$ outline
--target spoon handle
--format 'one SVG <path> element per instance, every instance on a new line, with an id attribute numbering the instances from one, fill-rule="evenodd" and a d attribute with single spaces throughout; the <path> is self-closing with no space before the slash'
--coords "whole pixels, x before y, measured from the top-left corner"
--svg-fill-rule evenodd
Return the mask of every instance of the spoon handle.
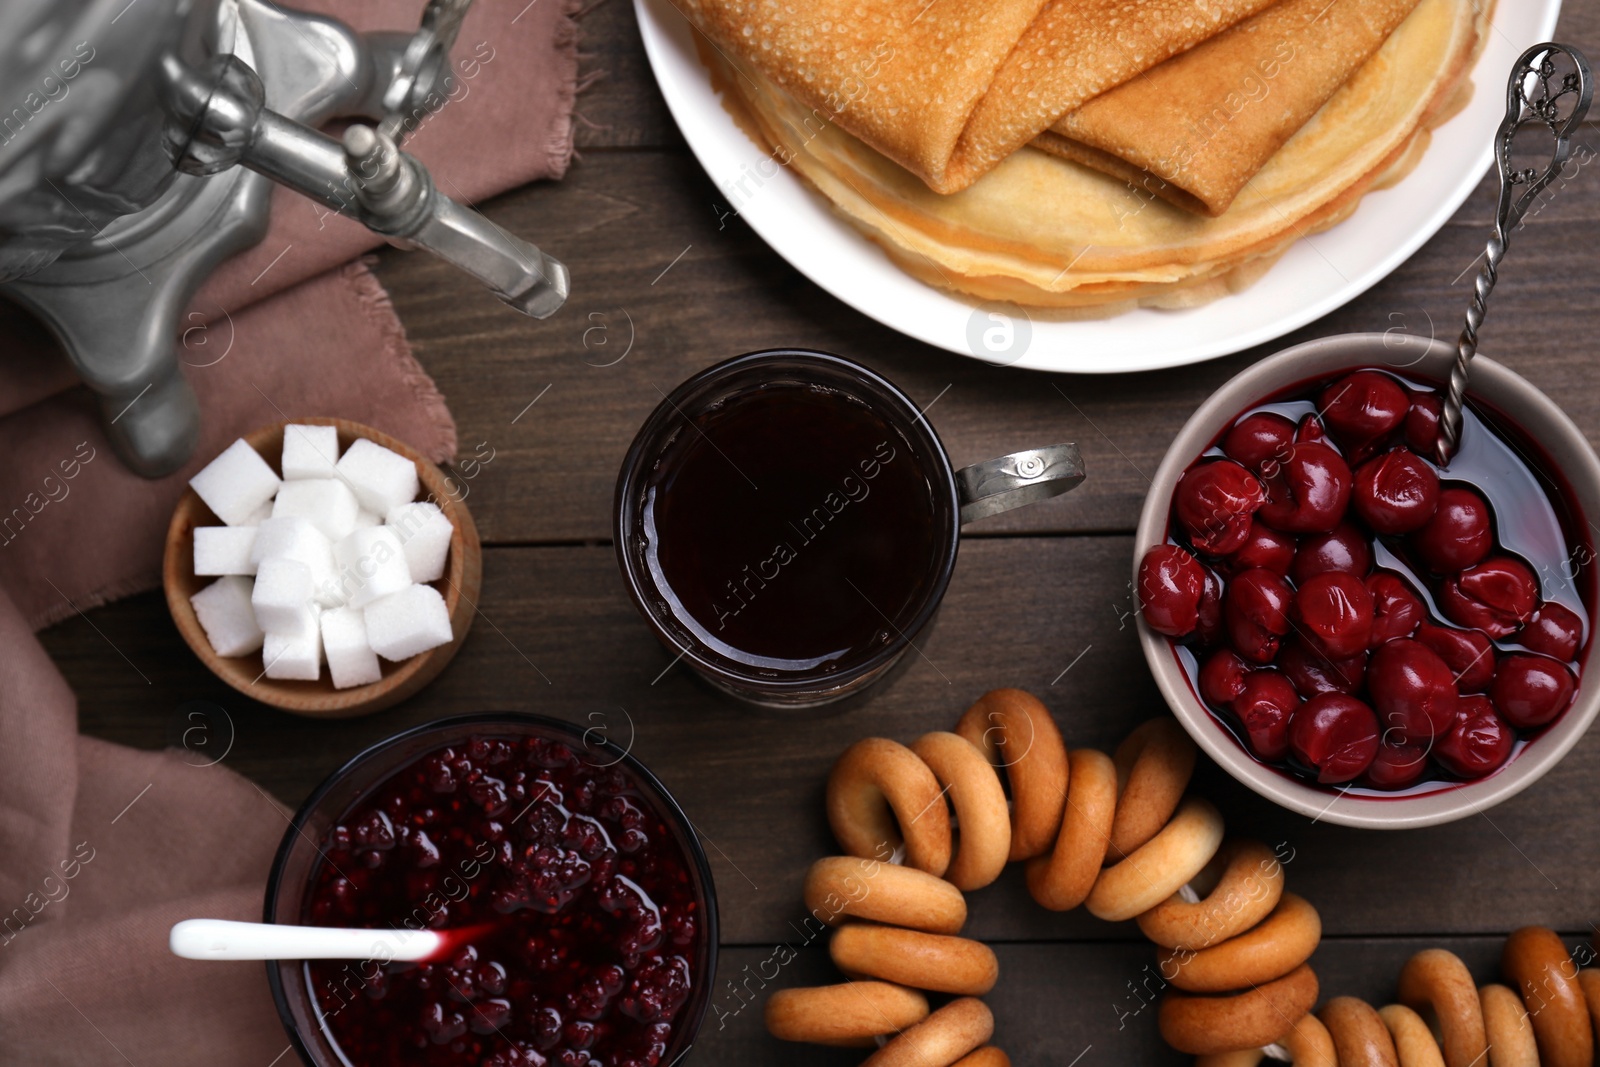
<path id="1" fill-rule="evenodd" d="M 1436 457 L 1440 466 L 1446 466 L 1459 445 L 1469 365 L 1478 347 L 1478 332 L 1487 313 L 1487 304 L 1511 235 L 1537 197 L 1559 173 L 1570 155 L 1570 133 L 1582 121 L 1591 103 L 1593 88 L 1589 64 L 1581 52 L 1570 46 L 1549 42 L 1533 46 L 1521 55 L 1512 70 L 1507 87 L 1507 110 L 1496 134 L 1495 157 L 1501 186 L 1494 227 L 1465 317 L 1440 422 Z M 1548 162 L 1542 170 L 1513 168 L 1511 148 L 1519 128 L 1541 125 L 1554 139 Z M 1557 58 L 1564 56 L 1573 69 L 1558 73 Z"/>
<path id="2" fill-rule="evenodd" d="M 191 919 L 174 924 L 169 937 L 169 949 L 179 957 L 198 960 L 377 959 L 388 961 L 423 961 L 439 952 L 445 939 L 437 932 L 390 929 L 352 929 L 295 926 L 208 919 Z"/>

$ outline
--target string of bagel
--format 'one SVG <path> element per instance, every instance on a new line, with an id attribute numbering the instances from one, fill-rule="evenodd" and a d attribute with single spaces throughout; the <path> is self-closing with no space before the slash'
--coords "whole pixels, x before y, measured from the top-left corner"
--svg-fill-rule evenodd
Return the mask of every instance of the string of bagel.
<path id="1" fill-rule="evenodd" d="M 991 884 L 1010 862 L 1023 862 L 1029 895 L 1050 911 L 1084 908 L 1106 922 L 1133 920 L 1156 948 L 1160 975 L 1169 987 L 1156 1013 L 1161 1036 L 1176 1050 L 1196 1056 L 1197 1067 L 1254 1067 L 1267 1057 L 1305 1067 L 1593 1067 L 1600 1016 L 1600 968 L 1581 969 L 1555 931 L 1522 927 L 1508 936 L 1501 959 L 1506 984 L 1477 985 L 1462 960 L 1444 949 L 1425 949 L 1408 960 L 1399 977 L 1396 1003 L 1378 1008 L 1353 997 L 1333 997 L 1315 1011 L 1321 987 L 1308 961 L 1321 940 L 1321 917 L 1307 900 L 1285 889 L 1284 867 L 1275 851 L 1259 841 L 1225 837 L 1222 816 L 1209 801 L 1186 793 L 1198 754 L 1192 741 L 1172 718 L 1152 719 L 1135 728 L 1111 755 L 1087 748 L 1068 750 L 1047 708 L 1024 690 L 1002 689 L 985 694 L 963 714 L 952 732 L 929 732 L 908 746 L 881 737 L 858 740 L 837 759 L 826 789 L 827 818 L 844 855 L 820 858 L 807 873 L 803 895 L 810 915 L 832 929 L 829 954 L 848 980 L 834 985 L 777 990 L 764 1008 L 768 1032 L 783 1040 L 874 1049 L 862 1067 L 1008 1067 L 1011 1059 L 994 1044 L 994 1017 L 982 999 L 999 980 L 999 960 L 985 944 L 959 935 L 968 916 L 964 893 Z M 935 1009 L 928 996 L 951 998 Z"/>

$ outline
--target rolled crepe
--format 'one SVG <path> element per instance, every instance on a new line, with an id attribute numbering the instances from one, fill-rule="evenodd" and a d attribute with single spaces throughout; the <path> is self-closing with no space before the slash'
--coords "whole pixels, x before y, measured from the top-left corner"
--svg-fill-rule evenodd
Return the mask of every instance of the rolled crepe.
<path id="1" fill-rule="evenodd" d="M 810 136 L 836 124 L 918 176 L 934 191 L 948 194 L 967 187 L 1070 110 L 1264 8 L 1269 0 L 940 0 L 673 0 L 705 35 L 718 57 L 741 81 L 774 83 L 804 107 L 800 123 Z"/>
<path id="2" fill-rule="evenodd" d="M 1118 177 L 1186 209 L 1211 216 L 1221 215 L 1274 154 L 1365 64 L 1416 6 L 1418 0 L 1284 0 L 1068 113 L 1034 141 L 1037 147 Z"/>

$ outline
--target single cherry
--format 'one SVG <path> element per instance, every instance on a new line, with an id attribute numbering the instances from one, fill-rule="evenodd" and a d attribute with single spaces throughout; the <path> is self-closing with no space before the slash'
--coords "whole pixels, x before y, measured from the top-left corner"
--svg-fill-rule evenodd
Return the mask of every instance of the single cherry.
<path id="1" fill-rule="evenodd" d="M 1351 521 L 1344 521 L 1329 532 L 1300 540 L 1288 577 L 1298 586 L 1318 574 L 1335 571 L 1351 574 L 1363 579 L 1371 570 L 1373 561 L 1372 549 L 1367 535 Z"/>
<path id="2" fill-rule="evenodd" d="M 1291 629 L 1289 613 L 1293 600 L 1293 591 L 1282 577 L 1264 569 L 1257 568 L 1238 575 L 1227 585 L 1223 603 L 1223 613 L 1230 644 L 1247 661 L 1260 664 L 1270 663 L 1276 654 L 1281 637 Z"/>
<path id="3" fill-rule="evenodd" d="M 1252 519 L 1249 534 L 1243 546 L 1226 558 L 1225 567 L 1230 574 L 1259 567 L 1281 575 L 1287 575 L 1296 553 L 1296 540 L 1291 536 L 1270 528 L 1256 519 Z"/>
<path id="4" fill-rule="evenodd" d="M 1461 698 L 1455 719 L 1450 729 L 1435 744 L 1432 754 L 1441 766 L 1450 773 L 1465 779 L 1477 779 L 1485 776 L 1505 763 L 1512 753 L 1515 738 L 1511 729 L 1496 713 L 1488 698 L 1476 694 Z"/>
<path id="5" fill-rule="evenodd" d="M 1356 698 L 1340 693 L 1325 693 L 1307 700 L 1298 710 L 1291 721 L 1289 735 L 1290 748 L 1298 760 L 1316 772 L 1317 780 L 1323 784 L 1337 784 L 1350 781 L 1362 774 L 1373 761 L 1379 745 L 1380 735 L 1377 717 L 1371 708 Z"/>
<path id="6" fill-rule="evenodd" d="M 1441 584 L 1438 596 L 1440 609 L 1446 617 L 1460 625 L 1482 630 L 1492 638 L 1501 639 L 1510 636 L 1528 622 L 1538 605 L 1538 583 L 1531 569 L 1520 560 L 1509 556 L 1495 556 L 1465 570 Z"/>
<path id="7" fill-rule="evenodd" d="M 1477 630 L 1459 630 L 1424 621 L 1417 629 L 1416 639 L 1434 651 L 1454 673 L 1459 691 L 1463 693 L 1476 693 L 1486 690 L 1495 674 L 1496 657 L 1493 645 L 1485 634 Z"/>
<path id="8" fill-rule="evenodd" d="M 1470 489 L 1452 486 L 1440 489 L 1436 510 L 1432 518 L 1409 537 L 1408 544 L 1424 564 L 1438 574 L 1452 574 L 1477 564 L 1488 555 L 1493 546 L 1491 515 L 1489 506 L 1482 496 Z"/>
<path id="9" fill-rule="evenodd" d="M 1405 389 L 1392 377 L 1377 371 L 1365 370 L 1349 375 L 1324 389 L 1319 399 L 1319 409 L 1329 433 L 1338 444 L 1359 461 L 1375 451 L 1404 421 L 1412 405 Z"/>
<path id="10" fill-rule="evenodd" d="M 1296 443 L 1327 443 L 1327 434 L 1326 429 L 1321 419 L 1314 413 L 1303 417 L 1297 427 L 1295 437 Z"/>
<path id="11" fill-rule="evenodd" d="M 1315 576 L 1299 587 L 1295 595 L 1294 612 L 1304 637 L 1333 659 L 1349 658 L 1367 649 L 1375 618 L 1373 602 L 1364 581 L 1352 575 L 1336 571 Z"/>
<path id="12" fill-rule="evenodd" d="M 1141 561 L 1138 579 L 1141 612 L 1147 624 L 1159 633 L 1180 638 L 1194 632 L 1198 624 L 1199 606 L 1206 584 L 1205 570 L 1189 552 L 1181 546 L 1162 544 L 1148 550 Z"/>
<path id="13" fill-rule="evenodd" d="M 1535 613 L 1519 634 L 1517 640 L 1530 650 L 1567 662 L 1575 660 L 1583 639 L 1584 627 L 1583 620 L 1575 613 L 1563 605 L 1552 601 L 1547 601 L 1540 604 Z"/>
<path id="14" fill-rule="evenodd" d="M 1376 648 L 1392 639 L 1411 636 L 1426 618 L 1427 612 L 1423 602 L 1405 579 L 1391 571 L 1380 570 L 1367 577 L 1366 586 L 1374 606 L 1374 621 L 1368 647 Z"/>
<path id="15" fill-rule="evenodd" d="M 1551 723 L 1571 702 L 1577 683 L 1570 669 L 1564 664 L 1550 657 L 1529 653 L 1510 653 L 1501 658 L 1489 690 L 1489 697 L 1498 713 L 1512 725 L 1525 730 Z"/>
<path id="16" fill-rule="evenodd" d="M 1301 701 L 1294 687 L 1281 672 L 1271 669 L 1251 671 L 1243 679 L 1241 691 L 1231 704 L 1232 709 L 1239 718 L 1246 732 L 1251 750 L 1260 759 L 1271 762 L 1283 759 L 1289 750 L 1288 734 L 1293 716 Z"/>
<path id="17" fill-rule="evenodd" d="M 1207 568 L 1204 572 L 1205 584 L 1197 609 L 1197 624 L 1194 634 L 1204 646 L 1211 646 L 1224 642 L 1226 635 L 1226 630 L 1222 615 L 1222 599 L 1226 588 L 1216 573 Z"/>
<path id="18" fill-rule="evenodd" d="M 1285 673 L 1302 697 L 1308 698 L 1327 692 L 1355 693 L 1361 689 L 1365 679 L 1368 657 L 1365 652 L 1346 659 L 1330 660 L 1322 651 L 1312 648 L 1308 642 L 1296 637 L 1282 643 L 1275 665 Z"/>
<path id="19" fill-rule="evenodd" d="M 1196 549 L 1209 555 L 1226 556 L 1243 545 L 1248 536 L 1251 516 L 1265 503 L 1265 491 L 1256 476 L 1239 464 L 1223 458 L 1202 463 L 1187 470 L 1180 479 L 1175 491 L 1175 508 L 1179 522 Z"/>
<path id="20" fill-rule="evenodd" d="M 1407 447 L 1425 457 L 1433 457 L 1436 452 L 1438 429 L 1442 413 L 1442 403 L 1438 395 L 1432 392 L 1412 391 L 1410 395 L 1410 406 L 1404 424 L 1404 439 Z"/>
<path id="21" fill-rule="evenodd" d="M 1252 471 L 1270 476 L 1289 455 L 1295 442 L 1295 424 L 1283 415 L 1262 411 L 1247 415 L 1236 422 L 1223 438 L 1221 446 L 1224 454 Z"/>
<path id="22" fill-rule="evenodd" d="M 1384 726 L 1400 739 L 1425 744 L 1431 743 L 1448 729 L 1454 718 L 1458 696 L 1454 674 L 1443 660 L 1428 647 L 1413 639 L 1402 638 L 1388 642 L 1373 653 L 1368 675 L 1368 691 Z"/>
<path id="23" fill-rule="evenodd" d="M 1423 744 L 1400 739 L 1390 731 L 1381 740 L 1375 757 L 1361 778 L 1359 784 L 1381 790 L 1392 791 L 1407 788 L 1422 778 L 1429 766 L 1429 747 Z"/>
<path id="24" fill-rule="evenodd" d="M 1267 503 L 1260 506 L 1261 520 L 1274 528 L 1287 533 L 1325 533 L 1334 529 L 1343 517 L 1349 504 L 1352 482 L 1351 470 L 1343 457 L 1329 445 L 1316 443 L 1297 444 L 1291 456 L 1283 463 L 1277 475 L 1267 482 Z"/>
<path id="25" fill-rule="evenodd" d="M 1212 705 L 1224 708 L 1230 707 L 1233 701 L 1241 693 L 1245 676 L 1251 668 L 1234 650 L 1225 648 L 1213 653 L 1203 664 L 1199 676 L 1199 685 L 1202 698 Z"/>
<path id="26" fill-rule="evenodd" d="M 1353 510 L 1377 533 L 1387 535 L 1405 534 L 1421 528 L 1432 517 L 1438 505 L 1439 480 L 1435 469 L 1410 450 L 1399 448 L 1381 454 L 1361 465 L 1356 472 L 1352 500 Z"/>

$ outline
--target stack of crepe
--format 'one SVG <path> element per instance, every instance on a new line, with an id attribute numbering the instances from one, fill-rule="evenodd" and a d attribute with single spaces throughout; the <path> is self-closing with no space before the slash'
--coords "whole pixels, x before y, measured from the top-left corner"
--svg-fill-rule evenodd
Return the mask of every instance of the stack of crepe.
<path id="1" fill-rule="evenodd" d="M 1296 240 L 1347 217 L 1365 192 L 1403 177 L 1426 147 L 1429 131 L 1466 101 L 1471 67 L 1491 15 L 1486 0 L 808 0 L 676 0 L 700 32 L 701 52 L 731 114 L 781 165 L 792 167 L 908 271 L 930 283 L 981 298 L 1102 315 L 1135 306 L 1193 306 L 1249 284 Z M 739 207 L 741 190 L 724 189 Z"/>

